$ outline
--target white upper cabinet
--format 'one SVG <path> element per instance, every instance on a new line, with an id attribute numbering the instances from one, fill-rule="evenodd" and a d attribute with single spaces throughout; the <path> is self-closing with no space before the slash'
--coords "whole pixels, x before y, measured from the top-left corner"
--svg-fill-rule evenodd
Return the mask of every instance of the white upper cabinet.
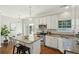
<path id="1" fill-rule="evenodd" d="M 51 23 L 50 21 L 51 25 L 51 29 L 57 29 L 58 24 L 57 26 L 57 19 L 58 21 L 57 15 L 53 15 L 52 17 L 51 15 Z"/>
<path id="2" fill-rule="evenodd" d="M 57 29 L 57 21 L 58 19 L 56 15 L 51 15 L 53 16 L 48 16 L 46 17 L 47 23 L 47 29 Z"/>
<path id="3" fill-rule="evenodd" d="M 79 32 L 79 6 L 76 6 L 75 13 L 75 22 L 74 20 L 75 24 L 75 29 L 76 27 L 75 32 L 75 33 Z"/>
<path id="4" fill-rule="evenodd" d="M 34 26 L 35 30 L 34 29 L 35 33 L 38 32 L 40 22 L 40 18 L 35 18 L 33 21 Z"/>
<path id="5" fill-rule="evenodd" d="M 47 24 L 47 20 L 46 17 L 43 17 L 43 24 L 47 25 L 45 24 Z"/>
<path id="6" fill-rule="evenodd" d="M 50 24 L 51 20 L 51 16 L 48 16 L 46 17 L 47 21 L 47 29 L 51 29 L 51 22 Z"/>
<path id="7" fill-rule="evenodd" d="M 46 17 L 41 17 L 40 20 L 40 24 L 42 24 L 46 25 L 47 21 L 46 22 Z"/>
<path id="8" fill-rule="evenodd" d="M 40 23 L 38 24 L 43 24 L 43 20 L 44 19 L 40 18 Z"/>

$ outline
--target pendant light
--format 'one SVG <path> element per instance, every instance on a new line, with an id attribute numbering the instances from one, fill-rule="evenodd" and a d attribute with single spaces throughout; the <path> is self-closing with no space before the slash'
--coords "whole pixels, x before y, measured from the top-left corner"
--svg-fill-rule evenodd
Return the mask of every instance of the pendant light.
<path id="1" fill-rule="evenodd" d="M 32 16 L 31 15 L 32 13 L 31 8 L 33 7 L 29 6 L 29 20 L 32 21 Z"/>

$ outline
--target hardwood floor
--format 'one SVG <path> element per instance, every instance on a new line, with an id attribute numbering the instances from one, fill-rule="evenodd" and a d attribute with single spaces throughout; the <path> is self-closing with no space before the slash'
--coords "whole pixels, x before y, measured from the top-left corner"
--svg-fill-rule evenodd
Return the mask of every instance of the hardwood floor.
<path id="1" fill-rule="evenodd" d="M 42 45 L 41 48 L 41 54 L 62 54 L 59 50 L 52 48 L 50 48 L 46 46 Z"/>
<path id="2" fill-rule="evenodd" d="M 0 48 L 0 54 L 12 54 L 13 50 L 13 44 L 10 44 L 9 42 L 8 46 L 1 45 L 3 46 Z"/>
<path id="3" fill-rule="evenodd" d="M 61 54 L 61 52 L 59 50 L 47 47 L 43 45 L 41 47 L 41 54 Z M 2 47 L 0 49 L 0 54 L 12 54 L 13 48 L 13 44 L 9 43 L 8 46 L 3 46 L 2 44 Z"/>

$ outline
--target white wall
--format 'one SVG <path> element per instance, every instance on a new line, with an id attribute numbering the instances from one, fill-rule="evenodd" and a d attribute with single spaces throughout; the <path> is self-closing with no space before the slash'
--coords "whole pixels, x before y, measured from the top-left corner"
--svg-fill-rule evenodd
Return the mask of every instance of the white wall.
<path id="1" fill-rule="evenodd" d="M 13 31 L 11 31 L 10 36 L 15 36 L 20 33 L 22 33 L 22 23 L 20 22 L 23 22 L 19 19 L 11 18 L 12 17 L 2 16 L 1 14 L 0 18 L 1 16 L 1 27 L 5 25 L 7 25 L 10 31 L 11 29 L 11 24 L 15 24 L 16 27 L 15 27 Z"/>

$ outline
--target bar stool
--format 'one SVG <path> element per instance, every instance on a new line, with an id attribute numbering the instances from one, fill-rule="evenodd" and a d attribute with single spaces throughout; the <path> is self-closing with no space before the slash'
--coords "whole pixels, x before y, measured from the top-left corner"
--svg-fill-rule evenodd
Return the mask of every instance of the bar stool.
<path id="1" fill-rule="evenodd" d="M 16 52 L 18 55 L 20 53 L 19 46 L 20 48 L 20 44 L 17 44 L 13 46 L 13 54 L 15 54 L 15 47 L 17 49 Z"/>
<path id="2" fill-rule="evenodd" d="M 13 51 L 13 55 L 15 51 L 15 48 L 17 48 L 17 52 L 15 53 L 20 54 L 27 54 L 26 51 L 30 54 L 30 48 L 22 45 L 23 44 L 16 44 L 15 46 L 14 44 Z"/>
<path id="3" fill-rule="evenodd" d="M 29 55 L 30 53 L 30 48 L 22 45 L 20 48 L 22 52 L 22 54 L 28 54 L 26 53 L 27 51 Z"/>

